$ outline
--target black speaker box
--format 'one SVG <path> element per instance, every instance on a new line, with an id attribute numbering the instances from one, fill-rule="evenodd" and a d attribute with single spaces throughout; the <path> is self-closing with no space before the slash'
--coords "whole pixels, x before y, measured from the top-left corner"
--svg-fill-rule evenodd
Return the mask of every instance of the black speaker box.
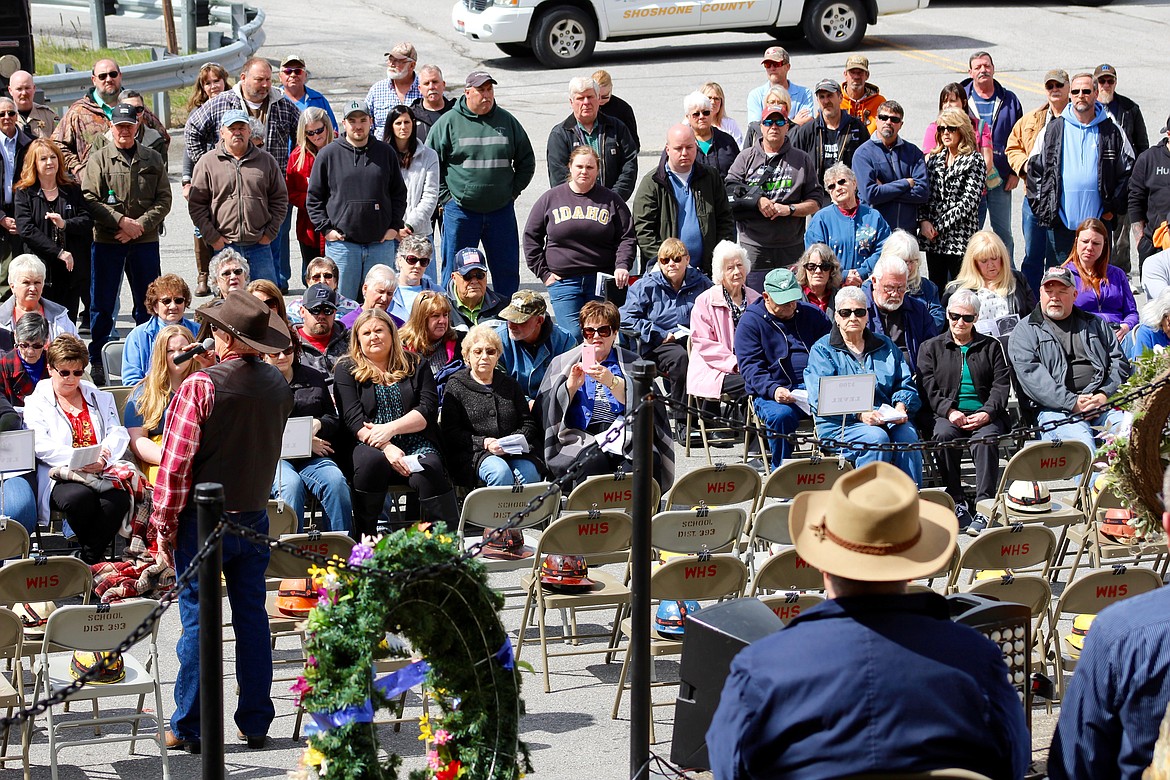
<path id="1" fill-rule="evenodd" d="M 671 756 L 671 762 L 683 768 L 710 769 L 705 735 L 718 705 L 731 662 L 737 653 L 749 644 L 773 633 L 783 627 L 783 623 L 770 609 L 757 599 L 743 598 L 707 607 L 686 617 L 680 673 L 680 689 L 676 701 Z"/>

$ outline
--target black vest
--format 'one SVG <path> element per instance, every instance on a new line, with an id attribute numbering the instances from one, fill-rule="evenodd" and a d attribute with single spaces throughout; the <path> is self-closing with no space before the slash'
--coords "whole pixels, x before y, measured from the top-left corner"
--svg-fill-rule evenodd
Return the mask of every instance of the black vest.
<path id="1" fill-rule="evenodd" d="M 218 482 L 224 486 L 226 512 L 261 511 L 266 508 L 280 455 L 284 427 L 293 409 L 293 393 L 279 370 L 262 362 L 258 357 L 250 356 L 225 362 L 205 370 L 215 388 L 213 410 L 203 425 L 200 447 L 193 460 L 192 487 L 203 482 Z"/>

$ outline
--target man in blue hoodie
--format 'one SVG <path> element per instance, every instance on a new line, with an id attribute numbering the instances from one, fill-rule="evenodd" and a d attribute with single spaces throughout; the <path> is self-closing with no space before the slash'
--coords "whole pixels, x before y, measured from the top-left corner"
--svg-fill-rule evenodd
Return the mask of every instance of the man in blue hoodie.
<path id="1" fill-rule="evenodd" d="M 802 300 L 801 286 L 789 269 L 774 269 L 765 276 L 763 296 L 746 308 L 735 331 L 735 353 L 748 395 L 761 422 L 770 432 L 793 434 L 801 420 L 809 416 L 795 404 L 793 392 L 804 388 L 804 372 L 811 346 L 830 331 L 831 323 L 817 307 Z M 792 444 L 785 438 L 769 437 L 772 467 L 777 469 L 792 450 Z"/>
<path id="2" fill-rule="evenodd" d="M 1003 241 L 1011 258 L 1014 248 L 1011 225 L 1012 192 L 1020 182 L 1007 160 L 1006 148 L 1012 130 L 1023 114 L 1022 106 L 1017 96 L 994 79 L 995 68 L 991 55 L 985 51 L 978 51 L 969 57 L 969 78 L 962 83 L 968 97 L 968 112 L 991 126 L 994 164 L 1001 182 L 993 186 L 989 181 L 986 199 L 986 210 L 989 216 L 992 229 Z M 984 220 L 981 212 L 980 223 Z"/>
<path id="3" fill-rule="evenodd" d="M 1079 73 L 1071 79 L 1070 101 L 1062 113 L 1047 124 L 1035 141 L 1027 166 L 1027 196 L 1037 222 L 1048 229 L 1058 258 L 1065 258 L 1072 248 L 1076 228 L 1086 218 L 1096 218 L 1104 221 L 1111 230 L 1115 228 L 1117 218 L 1126 214 L 1128 203 L 1128 186 L 1135 158 L 1132 147 L 1124 132 L 1104 106 L 1097 102 L 1098 88 L 1092 73 Z"/>

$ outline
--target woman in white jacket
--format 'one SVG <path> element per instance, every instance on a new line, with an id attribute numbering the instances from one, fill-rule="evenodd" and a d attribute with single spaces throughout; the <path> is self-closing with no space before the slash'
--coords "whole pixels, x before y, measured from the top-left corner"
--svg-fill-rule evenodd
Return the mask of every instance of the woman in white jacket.
<path id="1" fill-rule="evenodd" d="M 0 307 L 0 327 L 10 331 L 15 329 L 16 322 L 25 312 L 35 312 L 41 314 L 49 324 L 49 341 L 64 333 L 76 335 L 77 329 L 65 307 L 42 297 L 45 285 L 46 266 L 35 254 L 22 254 L 12 259 L 8 271 L 8 282 L 13 294 Z"/>
<path id="2" fill-rule="evenodd" d="M 130 507 L 130 495 L 104 479 L 95 487 L 83 482 L 50 479 L 50 471 L 56 467 L 68 467 L 77 448 L 98 446 L 97 459 L 74 470 L 83 475 L 100 476 L 109 464 L 123 457 L 129 441 L 128 431 L 121 423 L 113 395 L 81 379 L 88 361 L 88 352 L 83 342 L 75 336 L 66 333 L 53 340 L 47 351 L 49 377 L 41 381 L 25 402 L 25 425 L 34 431 L 37 462 L 38 508 L 42 522 L 47 522 L 51 508 L 63 512 L 81 547 L 81 559 L 90 564 L 99 562 L 117 532 Z"/>
<path id="3" fill-rule="evenodd" d="M 403 104 L 391 109 L 387 117 L 384 136 L 387 142 L 393 144 L 398 154 L 402 174 L 407 191 L 407 205 L 403 228 L 398 235 L 414 235 L 430 239 L 433 231 L 433 217 L 438 203 L 440 182 L 438 157 L 436 152 L 419 141 L 417 137 L 417 121 L 410 109 Z M 425 274 L 432 282 L 438 282 L 438 263 L 431 263 L 426 269 Z"/>

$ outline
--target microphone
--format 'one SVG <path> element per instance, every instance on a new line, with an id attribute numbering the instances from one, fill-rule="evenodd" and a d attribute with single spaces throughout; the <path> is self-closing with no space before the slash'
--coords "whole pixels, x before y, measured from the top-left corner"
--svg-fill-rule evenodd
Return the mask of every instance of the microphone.
<path id="1" fill-rule="evenodd" d="M 176 366 L 180 365 L 192 359 L 197 355 L 206 353 L 214 349 L 215 343 L 213 338 L 206 338 L 203 342 L 194 344 L 173 358 Z"/>

